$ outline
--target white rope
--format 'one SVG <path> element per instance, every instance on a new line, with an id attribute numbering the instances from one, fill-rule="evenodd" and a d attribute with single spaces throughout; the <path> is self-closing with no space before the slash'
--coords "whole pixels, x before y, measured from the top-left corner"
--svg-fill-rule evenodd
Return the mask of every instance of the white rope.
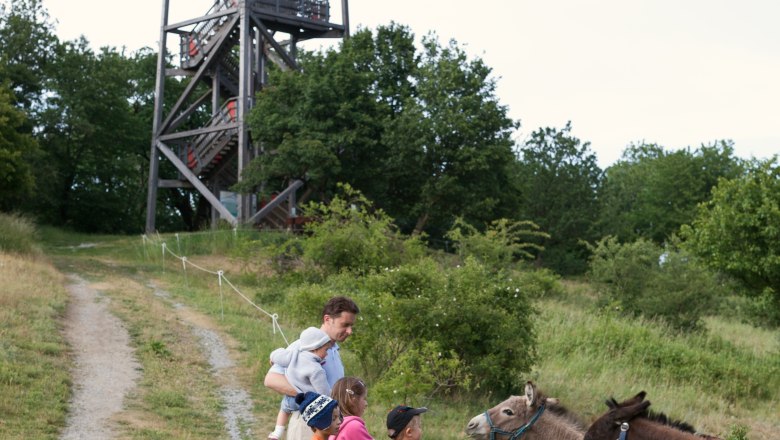
<path id="1" fill-rule="evenodd" d="M 213 271 L 202 267 L 188 260 L 186 256 L 179 256 L 168 248 L 164 241 L 161 245 L 162 249 L 163 273 L 165 269 L 165 254 L 167 253 L 180 260 L 184 271 L 185 279 L 188 286 L 187 271 L 187 264 L 201 271 L 217 276 L 219 288 L 221 315 L 224 321 L 223 289 L 222 288 L 223 280 L 239 296 L 249 304 L 259 311 L 263 313 L 271 319 L 272 323 L 272 328 L 273 334 L 279 333 L 288 346 L 289 342 L 284 333 L 278 321 L 278 314 L 266 311 L 251 300 L 245 295 L 225 277 L 223 270 Z M 143 240 L 145 246 L 149 240 L 146 235 L 143 235 Z M 233 229 L 234 237 L 237 231 Z M 178 243 L 178 234 L 176 234 L 177 241 Z"/>
<path id="2" fill-rule="evenodd" d="M 218 272 L 218 278 L 220 297 L 221 319 L 224 320 L 224 311 L 223 296 L 222 283 L 223 273 L 225 273 L 221 270 L 219 271 Z"/>

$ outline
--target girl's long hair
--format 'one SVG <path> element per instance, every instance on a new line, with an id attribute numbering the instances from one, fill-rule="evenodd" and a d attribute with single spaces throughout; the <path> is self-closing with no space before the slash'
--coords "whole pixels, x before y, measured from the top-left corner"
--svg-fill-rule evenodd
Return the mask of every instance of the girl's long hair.
<path id="1" fill-rule="evenodd" d="M 361 397 L 366 395 L 367 389 L 365 384 L 360 378 L 354 377 L 343 377 L 336 382 L 332 388 L 331 397 L 338 401 L 341 413 L 343 417 L 350 416 L 358 416 L 359 409 L 358 402 Z"/>

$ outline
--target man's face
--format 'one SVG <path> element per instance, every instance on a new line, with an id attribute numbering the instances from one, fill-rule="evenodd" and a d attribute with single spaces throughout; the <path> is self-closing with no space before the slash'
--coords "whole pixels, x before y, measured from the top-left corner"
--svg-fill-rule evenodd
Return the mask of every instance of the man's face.
<path id="1" fill-rule="evenodd" d="M 354 322 L 356 317 L 354 313 L 346 312 L 342 312 L 337 318 L 330 315 L 324 315 L 322 330 L 330 337 L 332 341 L 339 342 L 343 342 L 352 334 Z"/>

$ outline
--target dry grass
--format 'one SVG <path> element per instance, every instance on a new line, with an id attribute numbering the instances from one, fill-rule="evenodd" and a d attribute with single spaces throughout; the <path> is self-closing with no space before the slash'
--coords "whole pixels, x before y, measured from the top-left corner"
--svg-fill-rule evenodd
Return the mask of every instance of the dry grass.
<path id="1" fill-rule="evenodd" d="M 67 294 L 63 287 L 64 278 L 48 263 L 40 258 L 32 259 L 0 252 L 0 348 L 0 439 L 56 438 L 60 428 L 64 425 L 68 400 L 70 396 L 68 372 L 71 366 L 65 341 L 59 332 L 61 319 L 66 308 Z"/>

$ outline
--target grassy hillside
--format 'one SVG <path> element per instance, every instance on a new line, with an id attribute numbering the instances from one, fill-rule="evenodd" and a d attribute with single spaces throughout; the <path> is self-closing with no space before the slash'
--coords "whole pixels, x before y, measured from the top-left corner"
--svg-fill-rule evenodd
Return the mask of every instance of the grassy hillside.
<path id="1" fill-rule="evenodd" d="M 46 252 L 62 271 L 73 271 L 100 284 L 104 292 L 118 301 L 112 301 L 115 313 L 127 322 L 144 366 L 144 378 L 127 414 L 121 418 L 128 428 L 127 438 L 213 438 L 218 430 L 219 409 L 210 390 L 211 382 L 173 311 L 175 303 L 185 304 L 208 319 L 237 342 L 240 376 L 253 398 L 260 437 L 272 425 L 279 398 L 261 385 L 270 350 L 285 343 L 264 311 L 280 314 L 280 323 L 288 339 L 294 339 L 302 327 L 315 322 L 295 320 L 283 297 L 275 294 L 275 287 L 295 282 L 294 278 L 279 279 L 247 237 L 229 232 L 164 238 L 167 247 L 193 264 L 213 272 L 222 270 L 229 281 L 255 304 L 250 304 L 212 273 L 205 272 L 170 256 L 163 260 L 159 244 L 137 237 L 100 237 L 76 236 L 45 230 Z M 775 440 L 780 429 L 780 340 L 777 332 L 759 329 L 717 317 L 707 318 L 707 334 L 681 335 L 658 323 L 629 318 L 596 310 L 594 295 L 585 283 L 566 282 L 561 296 L 536 300 L 540 312 L 536 320 L 540 360 L 528 377 L 518 377 L 518 393 L 526 379 L 533 379 L 545 393 L 557 397 L 587 423 L 606 409 L 602 401 L 611 396 L 622 398 L 645 389 L 654 409 L 689 422 L 702 431 L 726 437 L 735 425 L 747 425 L 750 440 Z M 423 419 L 426 439 L 463 439 L 463 427 L 471 417 L 507 397 L 471 394 L 444 400 L 435 399 L 416 403 L 432 409 Z M 16 264 L 42 264 L 35 276 L 17 290 L 46 292 L 47 312 L 40 315 L 45 324 L 33 324 L 31 320 L 16 320 L 17 334 L 38 331 L 30 327 L 55 328 L 64 300 L 61 277 L 47 265 L 8 256 Z M 10 376 L 20 376 L 24 368 L 36 368 L 45 380 L 67 385 L 62 372 L 68 360 L 59 341 L 49 346 L 51 361 L 39 362 L 30 356 L 24 365 L 3 363 L 3 388 Z M 66 388 L 56 394 L 37 397 L 29 411 L 42 419 L 54 407 L 58 412 L 47 421 L 52 432 L 63 423 L 62 402 L 66 401 Z M 369 384 L 368 430 L 377 438 L 384 438 L 384 414 L 395 402 L 372 400 Z M 21 425 L 22 414 L 15 412 L 0 424 L 0 437 Z M 3 317 L 3 353 L 31 343 L 6 339 L 8 317 Z M 360 375 L 348 342 L 343 345 L 347 370 Z M 30 301 L 10 300 L 3 296 L 3 307 L 24 310 Z M 163 302 L 155 294 L 155 289 L 162 289 L 171 296 Z M 189 380 L 179 381 L 172 371 L 184 371 Z M 252 239 L 270 241 L 274 238 L 253 235 Z M 57 332 L 45 331 L 57 341 Z"/>

